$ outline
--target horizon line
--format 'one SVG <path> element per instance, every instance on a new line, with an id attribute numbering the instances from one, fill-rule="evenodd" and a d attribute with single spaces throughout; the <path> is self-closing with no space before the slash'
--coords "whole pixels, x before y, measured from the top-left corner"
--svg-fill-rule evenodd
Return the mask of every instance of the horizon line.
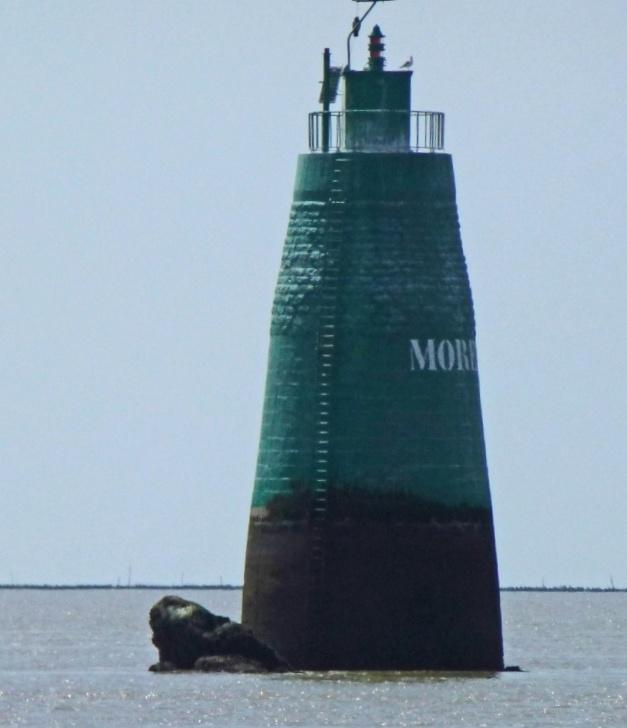
<path id="1" fill-rule="evenodd" d="M 140 583 L 130 584 L 88 583 L 63 584 L 41 583 L 12 583 L 10 584 L 0 584 L 0 590 L 19 590 L 23 589 L 44 590 L 136 590 L 144 589 L 151 590 L 174 590 L 178 589 L 197 590 L 225 590 L 230 591 L 243 589 L 243 585 L 235 584 L 147 584 Z M 500 592 L 516 592 L 520 591 L 529 592 L 627 592 L 627 587 L 603 586 L 582 586 L 564 585 L 550 586 L 542 585 L 536 586 L 524 585 L 516 586 L 500 586 Z"/>

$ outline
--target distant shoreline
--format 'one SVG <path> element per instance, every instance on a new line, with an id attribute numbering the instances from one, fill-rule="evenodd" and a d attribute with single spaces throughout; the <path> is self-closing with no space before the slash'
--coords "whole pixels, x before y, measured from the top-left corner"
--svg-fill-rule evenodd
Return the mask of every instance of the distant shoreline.
<path id="1" fill-rule="evenodd" d="M 0 590 L 57 590 L 61 591 L 76 590 L 149 590 L 171 591 L 182 590 L 215 590 L 234 591 L 243 589 L 243 585 L 219 584 L 182 584 L 172 585 L 138 584 L 124 585 L 102 584 L 78 584 L 74 585 L 54 584 L 0 584 Z M 627 593 L 627 588 L 566 586 L 509 586 L 500 588 L 500 592 L 539 592 L 610 593 L 614 592 L 621 593 Z"/>
<path id="2" fill-rule="evenodd" d="M 613 587 L 592 587 L 570 586 L 510 586 L 508 587 L 501 587 L 500 591 L 505 592 L 585 592 L 600 593 L 627 592 L 627 588 Z"/>
<path id="3" fill-rule="evenodd" d="M 170 585 L 140 584 L 123 585 L 105 584 L 78 584 L 74 585 L 54 584 L 0 584 L 0 590 L 115 590 L 207 590 L 223 590 L 230 591 L 243 589 L 243 586 L 226 584 L 220 585 L 207 584 L 209 585 L 187 584 Z"/>

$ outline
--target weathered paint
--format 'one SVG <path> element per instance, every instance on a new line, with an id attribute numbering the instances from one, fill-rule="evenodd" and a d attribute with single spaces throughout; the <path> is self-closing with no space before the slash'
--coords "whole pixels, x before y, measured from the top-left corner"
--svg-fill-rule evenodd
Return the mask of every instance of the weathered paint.
<path id="1" fill-rule="evenodd" d="M 480 406 L 473 307 L 460 236 L 451 157 L 444 154 L 350 153 L 300 156 L 293 203 L 274 304 L 263 421 L 247 553 L 243 613 L 244 621 L 297 667 L 381 669 L 501 669 L 502 663 L 500 612 L 491 507 Z"/>

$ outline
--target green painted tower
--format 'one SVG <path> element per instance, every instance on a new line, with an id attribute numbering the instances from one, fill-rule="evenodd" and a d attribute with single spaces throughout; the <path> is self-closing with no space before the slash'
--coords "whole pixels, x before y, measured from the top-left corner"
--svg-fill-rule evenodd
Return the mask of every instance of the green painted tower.
<path id="1" fill-rule="evenodd" d="M 327 50 L 322 95 L 323 111 L 310 115 L 310 153 L 299 156 L 293 203 L 274 302 L 262 428 L 248 539 L 242 621 L 298 669 L 403 669 L 498 670 L 503 668 L 499 594 L 492 514 L 481 414 L 473 306 L 460 235 L 451 156 L 443 152 L 444 116 L 437 112 L 411 112 L 411 70 L 385 71 L 383 35 L 377 25 L 370 37 L 370 63 L 365 71 L 331 69 Z M 339 80 L 343 81 L 343 111 L 330 112 Z"/>

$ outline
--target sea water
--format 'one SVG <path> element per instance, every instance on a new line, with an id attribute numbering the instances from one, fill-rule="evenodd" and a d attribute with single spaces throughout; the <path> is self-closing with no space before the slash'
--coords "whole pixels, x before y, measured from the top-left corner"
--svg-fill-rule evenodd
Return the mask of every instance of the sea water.
<path id="1" fill-rule="evenodd" d="M 119 728 L 146 726 L 301 726 L 305 727 L 350 726 L 423 726 L 480 728 L 550 726 L 627 726 L 627 593 L 502 593 L 506 665 L 519 664 L 526 672 L 491 674 L 393 673 L 306 673 L 294 675 L 154 674 L 146 670 L 157 658 L 147 622 L 149 608 L 166 592 L 120 589 L 116 590 L 0 590 L 0 725 L 38 728 L 108 726 Z M 237 620 L 240 616 L 241 592 L 221 590 L 172 591 Z"/>

